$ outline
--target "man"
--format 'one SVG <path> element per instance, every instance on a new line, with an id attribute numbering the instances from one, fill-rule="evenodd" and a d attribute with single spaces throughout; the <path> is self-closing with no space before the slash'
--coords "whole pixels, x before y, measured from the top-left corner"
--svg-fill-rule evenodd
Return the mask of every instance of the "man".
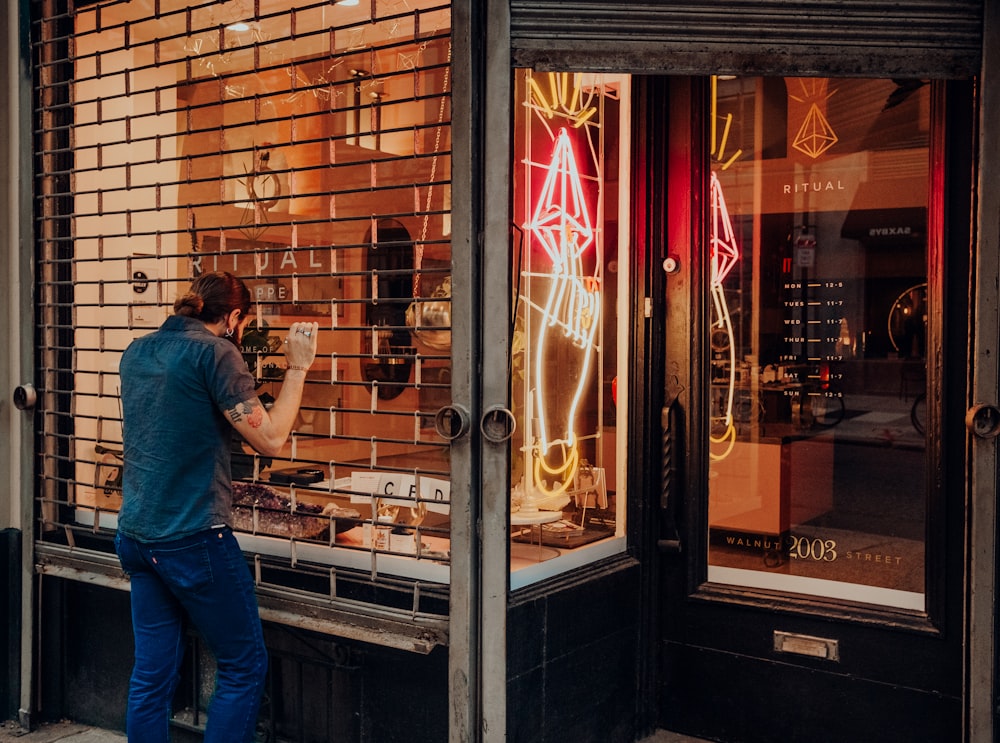
<path id="1" fill-rule="evenodd" d="M 254 394 L 255 382 L 238 350 L 252 301 L 246 285 L 228 272 L 203 273 L 174 304 L 174 314 L 156 331 L 132 342 L 121 358 L 124 451 L 123 496 L 115 545 L 123 568 L 130 576 L 135 658 L 130 684 L 126 727 L 130 743 L 168 743 L 172 702 L 184 649 L 184 615 L 191 620 L 216 658 L 217 675 L 204 738 L 207 743 L 252 741 L 267 667 L 267 659 L 252 578 L 231 527 L 232 479 L 230 469 L 230 441 L 233 427 L 260 454 L 276 457 L 289 436 L 300 406 L 306 373 L 316 354 L 317 323 L 293 323 L 284 344 L 287 367 L 281 391 L 270 410 Z"/>

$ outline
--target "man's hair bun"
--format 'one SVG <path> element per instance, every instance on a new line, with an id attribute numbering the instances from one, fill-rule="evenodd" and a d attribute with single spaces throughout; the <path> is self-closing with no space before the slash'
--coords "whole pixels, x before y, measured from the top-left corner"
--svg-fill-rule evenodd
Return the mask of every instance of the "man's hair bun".
<path id="1" fill-rule="evenodd" d="M 251 296 L 246 284 L 240 279 L 227 272 L 213 272 L 200 275 L 193 282 L 189 290 L 178 298 L 174 304 L 174 314 L 190 317 L 211 324 L 223 319 L 234 310 L 239 309 L 245 318 L 251 309 Z"/>
<path id="2" fill-rule="evenodd" d="M 189 292 L 176 299 L 174 306 L 174 314 L 197 318 L 200 316 L 204 307 L 204 299 L 199 295 L 193 292 Z"/>

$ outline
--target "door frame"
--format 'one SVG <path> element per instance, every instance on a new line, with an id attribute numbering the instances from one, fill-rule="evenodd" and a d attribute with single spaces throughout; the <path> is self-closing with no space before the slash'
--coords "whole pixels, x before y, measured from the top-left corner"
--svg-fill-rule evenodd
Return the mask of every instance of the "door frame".
<path id="1" fill-rule="evenodd" d="M 1000 7 L 987 1 L 984 6 L 983 53 L 979 92 L 978 170 L 974 185 L 978 193 L 972 276 L 976 277 L 971 287 L 973 310 L 970 314 L 970 338 L 972 358 L 977 360 L 971 371 L 970 406 L 981 401 L 997 405 L 1000 398 L 1000 310 L 996 286 L 1000 286 L 1000 197 L 1000 187 L 995 176 L 1000 170 L 1000 80 Z M 997 593 L 996 583 L 998 469 L 997 439 L 983 439 L 970 436 L 967 482 L 969 507 L 972 515 L 969 533 L 969 601 L 966 634 L 965 740 L 971 743 L 994 741 L 997 721 L 996 706 L 998 700 L 996 655 L 998 619 L 996 607 Z"/>
<path id="2" fill-rule="evenodd" d="M 947 585 L 948 597 L 955 600 L 957 592 L 963 600 L 947 602 L 945 596 L 934 596 L 933 581 L 928 580 L 927 593 L 931 618 L 937 617 L 944 623 L 943 628 L 917 617 L 909 619 L 889 616 L 890 612 L 841 607 L 824 600 L 785 602 L 763 592 L 722 586 L 703 586 L 707 579 L 706 563 L 701 557 L 707 550 L 707 502 L 700 494 L 707 493 L 707 482 L 700 472 L 707 457 L 707 440 L 698 420 L 707 410 L 707 397 L 699 370 L 699 360 L 706 357 L 704 323 L 708 317 L 704 290 L 707 261 L 691 247 L 706 244 L 702 238 L 706 229 L 699 214 L 704 208 L 700 194 L 706 194 L 707 168 L 701 165 L 697 152 L 702 151 L 699 124 L 687 124 L 702 117 L 693 115 L 704 110 L 705 93 L 693 77 L 688 84 L 673 83 L 669 102 L 648 104 L 654 109 L 680 112 L 667 138 L 684 140 L 669 146 L 670 168 L 665 158 L 669 154 L 650 144 L 654 127 L 650 118 L 646 117 L 649 129 L 640 140 L 653 148 L 649 157 L 652 168 L 663 167 L 668 192 L 683 193 L 679 205 L 668 201 L 668 195 L 657 193 L 654 185 L 646 196 L 647 214 L 665 213 L 669 215 L 665 225 L 647 225 L 644 229 L 653 251 L 649 263 L 654 266 L 667 257 L 682 265 L 682 270 L 665 277 L 662 288 L 654 289 L 653 312 L 666 315 L 665 330 L 680 332 L 683 340 L 665 353 L 663 383 L 667 402 L 673 398 L 673 386 L 687 402 L 681 416 L 683 447 L 680 471 L 671 473 L 680 481 L 661 497 L 661 524 L 679 523 L 681 528 L 684 555 L 697 557 L 680 558 L 665 552 L 662 558 L 664 573 L 671 573 L 660 586 L 671 586 L 672 600 L 661 595 L 653 599 L 667 601 L 659 610 L 662 627 L 703 625 L 711 621 L 719 621 L 723 612 L 739 618 L 758 616 L 762 633 L 771 625 L 785 625 L 805 635 L 810 628 L 820 635 L 823 627 L 835 625 L 838 636 L 861 639 L 880 624 L 901 631 L 904 636 L 922 635 L 941 638 L 947 646 L 941 649 L 940 670 L 956 689 L 969 676 L 968 669 L 959 677 L 953 663 L 969 664 L 971 658 L 964 649 L 970 646 L 970 628 L 961 605 L 968 601 L 970 586 Z M 961 581 L 963 566 L 955 562 L 963 560 L 970 511 L 966 509 L 961 520 L 956 517 L 958 506 L 949 505 L 947 528 L 948 557 L 932 553 L 933 540 L 928 540 L 928 567 L 933 571 L 943 570 L 947 562 L 950 577 Z M 964 169 L 976 170 L 970 153 L 965 166 L 960 166 L 953 187 L 947 190 L 948 200 L 958 202 L 951 212 L 952 230 L 946 233 L 952 256 L 963 251 L 963 214 L 970 213 L 971 195 L 962 189 Z M 963 438 L 960 421 L 964 414 L 964 398 L 960 390 L 949 394 L 948 414 L 941 430 L 953 438 Z M 718 651 L 755 657 L 766 663 L 776 662 L 759 650 L 755 654 L 732 644 L 711 644 L 704 633 L 693 632 L 703 643 L 689 646 L 703 650 L 713 647 Z M 949 320 L 951 337 L 945 350 L 961 348 L 970 331 L 974 332 L 976 322 L 963 329 L 965 321 L 958 312 L 958 320 Z M 953 478 L 964 472 L 965 442 L 949 440 L 947 457 Z M 971 256 L 958 255 L 949 265 L 958 276 L 944 274 L 940 281 L 947 280 L 953 296 L 959 295 L 957 288 L 966 280 L 962 268 Z M 974 318 L 985 302 L 987 307 L 994 307 L 997 299 L 995 290 L 989 295 L 990 281 L 980 281 L 969 316 Z M 896 643 L 901 650 L 908 643 L 899 631 L 886 640 L 886 649 Z M 660 651 L 668 658 L 666 639 L 670 631 L 653 628 L 653 638 L 665 641 Z M 936 245 L 928 243 L 928 270 L 937 271 L 935 257 Z M 963 386 L 964 370 L 952 367 L 952 385 Z M 992 724 L 980 715 L 974 720 L 980 735 Z M 966 106 L 964 113 L 966 126 L 954 131 L 966 131 L 971 125 L 972 109 Z M 978 486 L 995 495 L 996 483 L 991 480 Z M 967 489 L 961 486 L 948 492 L 948 499 L 952 500 Z M 992 547 L 994 536 L 980 534 L 978 539 Z M 986 399 L 995 399 L 996 373 L 985 373 L 994 383 L 993 396 Z M 657 539 L 662 546 L 671 535 L 661 533 Z M 971 726 L 964 714 L 954 722 Z M 931 154 L 944 157 L 935 143 Z M 949 145 L 957 140 L 945 129 Z M 988 323 L 995 340 L 997 324 Z M 973 477 L 965 477 L 967 485 L 979 482 Z M 680 183 L 675 185 L 673 171 L 679 172 Z M 855 673 L 857 668 L 842 668 L 840 672 Z M 929 364 L 941 366 L 943 361 L 929 359 Z M 964 699 L 961 706 L 976 709 Z M 644 179 L 647 183 L 656 181 L 647 174 Z M 949 91 L 957 84 L 943 83 Z M 934 565 L 935 558 L 941 561 L 940 569 Z M 964 99 L 975 104 L 974 95 Z M 934 464 L 935 458 L 929 455 L 929 466 Z M 988 635 L 992 648 L 992 630 L 991 626 Z M 970 234 L 968 244 L 976 248 Z M 671 674 L 673 669 L 666 668 L 662 673 Z M 656 254 L 657 240 L 662 254 Z M 991 575 L 978 578 L 983 583 Z M 968 689 L 963 687 L 963 696 L 968 696 Z M 987 520 L 993 523 L 993 510 Z M 949 237 L 957 231 L 958 238 Z M 979 737 L 968 740 L 987 740 Z"/>
<path id="3" fill-rule="evenodd" d="M 481 184 L 481 189 L 470 195 L 472 211 L 480 214 L 474 242 L 469 246 L 479 266 L 467 286 L 477 317 L 471 332 L 476 337 L 477 353 L 472 362 L 478 381 L 472 399 L 477 406 L 471 417 L 474 464 L 479 470 L 474 486 L 478 491 L 478 517 L 474 526 L 480 542 L 474 579 L 478 584 L 477 605 L 473 608 L 477 622 L 476 642 L 470 647 L 470 695 L 475 697 L 477 713 L 470 721 L 474 728 L 450 731 L 450 741 L 477 741 L 502 743 L 507 740 L 507 622 L 509 606 L 509 490 L 510 458 L 508 441 L 492 441 L 482 435 L 482 426 L 490 410 L 506 410 L 509 404 L 510 340 L 505 311 L 495 311 L 510 306 L 510 280 L 510 262 L 511 181 L 513 72 L 510 62 L 510 10 L 507 0 L 454 0 L 468 5 L 478 22 L 469 28 L 470 53 L 478 62 L 471 80 L 470 116 L 478 125 L 467 166 L 471 182 Z"/>
<path id="4" fill-rule="evenodd" d="M 17 386 L 35 382 L 34 232 L 33 219 L 32 85 L 31 66 L 23 61 L 31 59 L 30 39 L 26 30 L 30 12 L 28 0 L 21 0 L 6 5 L 0 24 L 9 43 L 0 74 L 8 93 L 7 131 L 9 135 L 4 155 L 0 157 L 0 174 L 8 207 L 0 231 L 5 237 L 0 248 L 0 269 L 5 277 L 4 317 L 21 319 L 16 325 L 6 324 L 0 331 L 0 343 L 9 350 L 8 359 L 0 375 L 2 394 L 9 397 Z M 15 703 L 19 722 L 25 729 L 31 725 L 34 711 L 36 633 L 34 554 L 35 409 L 16 410 L 11 404 L 0 406 L 0 439 L 8 443 L 0 455 L 0 470 L 9 473 L 4 493 L 0 491 L 0 505 L 6 511 L 0 519 L 0 528 L 10 528 L 10 584 L 13 590 L 7 611 L 9 660 L 6 680 L 11 704 Z"/>

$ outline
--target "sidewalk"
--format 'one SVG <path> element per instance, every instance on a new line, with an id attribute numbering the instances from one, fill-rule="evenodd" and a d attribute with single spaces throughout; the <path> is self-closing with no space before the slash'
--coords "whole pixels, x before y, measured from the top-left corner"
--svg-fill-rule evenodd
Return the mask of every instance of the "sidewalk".
<path id="1" fill-rule="evenodd" d="M 24 732 L 17 723 L 8 721 L 0 725 L 0 743 L 123 743 L 126 739 L 124 734 L 69 722 L 64 722 L 44 724 L 29 733 Z M 658 731 L 649 737 L 644 739 L 639 743 L 708 743 L 707 741 L 664 731 Z"/>
<path id="2" fill-rule="evenodd" d="M 127 737 L 122 733 L 104 730 L 70 722 L 47 723 L 42 725 L 30 732 L 25 732 L 17 722 L 8 721 L 0 724 L 0 743 L 12 743 L 16 741 L 20 743 L 82 743 L 124 743 Z"/>

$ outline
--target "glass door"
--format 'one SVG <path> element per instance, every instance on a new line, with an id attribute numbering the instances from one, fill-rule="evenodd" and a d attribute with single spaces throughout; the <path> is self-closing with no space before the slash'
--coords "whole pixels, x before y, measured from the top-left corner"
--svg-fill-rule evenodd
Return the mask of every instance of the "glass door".
<path id="1" fill-rule="evenodd" d="M 925 607 L 927 500 L 927 332 L 934 298 L 928 295 L 928 206 L 930 198 L 931 86 L 874 79 L 745 78 L 715 79 L 711 83 L 709 122 L 710 165 L 707 226 L 710 242 L 710 353 L 705 372 L 710 389 L 709 538 L 709 581 L 920 611 Z"/>
<path id="2" fill-rule="evenodd" d="M 946 110 L 967 110 L 970 98 L 933 81 L 716 76 L 705 80 L 648 81 L 649 111 L 667 111 L 669 144 L 651 167 L 665 167 L 663 205 L 668 216 L 663 261 L 665 435 L 684 464 L 667 471 L 662 523 L 677 527 L 683 550 L 674 550 L 673 533 L 660 534 L 664 580 L 661 586 L 661 726 L 671 729 L 734 740 L 808 739 L 813 740 L 953 740 L 961 730 L 962 477 L 961 462 L 967 292 L 955 278 L 966 274 L 969 196 L 944 195 L 943 184 L 969 167 L 959 116 L 946 117 Z M 733 702 L 720 713 L 719 695 Z"/>

